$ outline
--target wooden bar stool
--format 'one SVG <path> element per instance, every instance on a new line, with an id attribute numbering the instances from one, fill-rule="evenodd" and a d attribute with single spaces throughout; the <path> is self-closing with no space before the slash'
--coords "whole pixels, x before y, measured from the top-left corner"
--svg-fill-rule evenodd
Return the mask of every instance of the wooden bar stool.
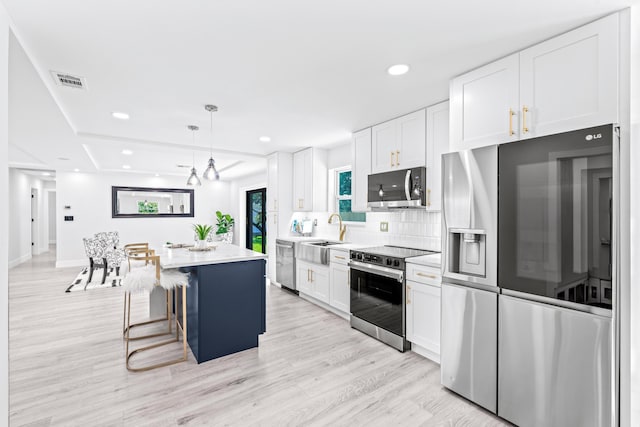
<path id="1" fill-rule="evenodd" d="M 126 366 L 128 370 L 136 372 L 149 370 L 182 362 L 187 360 L 187 323 L 186 290 L 188 283 L 188 274 L 182 273 L 175 269 L 161 270 L 159 256 L 155 255 L 144 256 L 138 255 L 137 260 L 148 262 L 147 266 L 133 269 L 123 278 L 123 286 L 125 290 L 126 318 L 125 332 L 126 350 Z M 176 304 L 176 314 L 175 318 L 176 330 L 175 338 L 152 344 L 129 351 L 129 341 L 133 340 L 129 335 L 132 326 L 130 322 L 131 318 L 131 294 L 141 291 L 152 291 L 155 286 L 160 286 L 166 290 L 169 296 L 176 289 L 176 303 L 179 295 L 181 307 Z M 139 367 L 132 367 L 129 360 L 136 354 L 180 341 L 180 333 L 182 333 L 182 356 L 171 360 Z M 143 336 L 150 339 L 158 334 Z M 171 317 L 171 309 L 168 305 L 168 316 Z"/>

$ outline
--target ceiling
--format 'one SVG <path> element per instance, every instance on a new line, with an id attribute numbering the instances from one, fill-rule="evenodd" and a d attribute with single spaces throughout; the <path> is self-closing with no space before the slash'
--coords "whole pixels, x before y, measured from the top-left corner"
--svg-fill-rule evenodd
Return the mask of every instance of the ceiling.
<path id="1" fill-rule="evenodd" d="M 90 1 L 82 0 L 3 0 L 14 26 L 10 57 L 10 166 L 70 170 L 187 175 L 188 171 L 176 166 L 194 164 L 202 173 L 211 147 L 224 180 L 265 170 L 264 155 L 277 150 L 293 151 L 310 146 L 330 147 L 347 142 L 352 132 L 448 98 L 448 82 L 451 77 L 627 6 L 640 0 L 542 0 L 518 3 L 502 0 L 479 2 L 454 0 L 445 2 L 364 0 L 309 2 L 290 0 L 241 0 L 235 1 L 187 0 Z M 51 70 L 84 77 L 87 90 L 57 86 L 51 75 Z M 396 63 L 408 63 L 412 69 L 405 76 L 389 76 L 385 69 Z M 131 115 L 128 121 L 113 119 L 112 111 L 122 111 Z M 216 104 L 211 134 L 210 117 L 203 105 Z M 190 124 L 201 126 L 195 137 L 185 127 Z M 259 136 L 270 136 L 271 142 L 259 142 Z M 123 148 L 134 152 L 130 156 L 122 155 Z"/>

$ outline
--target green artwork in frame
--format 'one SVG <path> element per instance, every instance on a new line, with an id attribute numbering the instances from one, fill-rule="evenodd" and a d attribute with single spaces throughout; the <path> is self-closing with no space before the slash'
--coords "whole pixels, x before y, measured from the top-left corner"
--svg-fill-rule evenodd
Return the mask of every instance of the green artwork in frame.
<path id="1" fill-rule="evenodd" d="M 158 212 L 158 203 L 156 202 L 149 202 L 145 200 L 146 201 L 138 201 L 138 213 L 141 214 L 157 214 Z"/>

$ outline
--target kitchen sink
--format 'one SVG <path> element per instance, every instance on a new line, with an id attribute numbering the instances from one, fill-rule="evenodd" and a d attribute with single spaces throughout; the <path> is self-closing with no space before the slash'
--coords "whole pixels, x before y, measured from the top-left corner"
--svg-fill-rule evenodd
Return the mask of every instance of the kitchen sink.
<path id="1" fill-rule="evenodd" d="M 329 251 L 330 247 L 339 245 L 345 242 L 325 241 L 317 241 L 315 242 L 304 242 L 297 246 L 296 259 L 314 263 L 328 265 L 329 263 Z"/>

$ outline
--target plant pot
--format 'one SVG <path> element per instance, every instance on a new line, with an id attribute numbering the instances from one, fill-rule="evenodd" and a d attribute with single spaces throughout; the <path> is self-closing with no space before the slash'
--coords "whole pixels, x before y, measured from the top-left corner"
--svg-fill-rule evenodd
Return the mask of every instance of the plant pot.
<path id="1" fill-rule="evenodd" d="M 228 231 L 230 232 L 218 234 L 218 236 L 221 242 L 228 243 L 232 243 L 233 239 L 233 231 Z"/>
<path id="2" fill-rule="evenodd" d="M 206 239 L 204 240 L 197 240 L 195 244 L 195 248 L 198 249 L 206 249 L 207 247 L 207 243 Z"/>

